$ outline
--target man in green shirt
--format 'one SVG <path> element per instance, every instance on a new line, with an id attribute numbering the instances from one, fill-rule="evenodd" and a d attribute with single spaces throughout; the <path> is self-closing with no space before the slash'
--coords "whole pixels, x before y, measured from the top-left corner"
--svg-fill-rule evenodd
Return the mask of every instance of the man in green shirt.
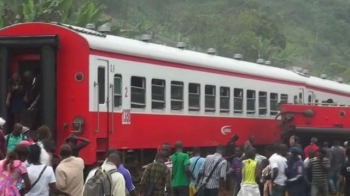
<path id="1" fill-rule="evenodd" d="M 189 194 L 189 190 L 190 178 L 194 178 L 192 173 L 190 169 L 189 170 L 190 162 L 189 155 L 185 153 L 183 153 L 183 146 L 181 141 L 179 141 L 175 143 L 175 150 L 176 152 L 170 157 L 173 165 L 172 170 L 172 184 L 174 196 L 188 196 Z"/>
<path id="2" fill-rule="evenodd" d="M 20 142 L 23 140 L 26 140 L 27 138 L 26 136 L 22 134 L 22 131 L 23 127 L 20 123 L 16 123 L 14 126 L 12 133 L 5 136 L 5 139 L 7 147 L 7 153 L 10 153 L 18 144 Z"/>

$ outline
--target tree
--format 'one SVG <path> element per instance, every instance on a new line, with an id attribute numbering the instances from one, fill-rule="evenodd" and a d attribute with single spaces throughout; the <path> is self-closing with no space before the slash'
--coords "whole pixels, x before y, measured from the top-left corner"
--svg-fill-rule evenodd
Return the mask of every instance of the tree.
<path id="1" fill-rule="evenodd" d="M 37 21 L 45 22 L 56 21 L 54 22 L 66 23 L 79 26 L 84 26 L 89 23 L 94 23 L 98 25 L 108 22 L 111 19 L 101 19 L 101 16 L 106 8 L 105 6 L 96 4 L 91 0 L 86 2 L 82 6 L 78 7 L 73 6 L 73 0 L 23 0 L 21 1 L 17 0 L 12 3 L 4 3 L 1 9 L 1 16 L 0 25 L 5 26 L 11 25 L 20 22 L 39 22 Z"/>

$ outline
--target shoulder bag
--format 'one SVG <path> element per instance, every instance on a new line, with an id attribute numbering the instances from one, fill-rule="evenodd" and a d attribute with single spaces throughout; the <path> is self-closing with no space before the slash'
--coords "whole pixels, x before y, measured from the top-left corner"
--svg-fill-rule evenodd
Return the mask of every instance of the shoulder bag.
<path id="1" fill-rule="evenodd" d="M 42 176 L 47 167 L 45 164 L 45 167 L 44 167 L 36 180 L 32 185 L 30 189 L 31 190 L 38 182 Z"/>
<path id="2" fill-rule="evenodd" d="M 213 174 L 215 170 L 219 164 L 220 163 L 225 159 L 221 158 L 216 162 L 216 163 L 211 171 L 209 175 L 205 181 L 205 182 L 200 185 L 200 186 L 196 191 L 194 195 L 195 196 L 204 196 L 204 193 L 206 185 L 209 181 Z"/>
<path id="3" fill-rule="evenodd" d="M 193 167 L 191 172 L 193 173 L 195 169 L 196 165 L 198 161 L 201 157 L 199 157 L 196 161 L 194 165 L 194 167 Z"/>

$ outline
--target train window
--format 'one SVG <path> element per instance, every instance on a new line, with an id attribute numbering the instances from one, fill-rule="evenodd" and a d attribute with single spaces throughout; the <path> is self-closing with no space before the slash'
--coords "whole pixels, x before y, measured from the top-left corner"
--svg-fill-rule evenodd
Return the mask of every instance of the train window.
<path id="1" fill-rule="evenodd" d="M 243 89 L 239 89 L 235 88 L 234 91 L 234 113 L 237 114 L 242 114 L 243 112 Z"/>
<path id="2" fill-rule="evenodd" d="M 132 78 L 131 76 L 131 108 L 140 108 L 144 109 L 146 105 L 146 80 L 144 79 L 146 78 L 133 76 Z"/>
<path id="3" fill-rule="evenodd" d="M 299 103 L 298 96 L 296 94 L 294 97 L 294 104 L 298 104 Z"/>
<path id="4" fill-rule="evenodd" d="M 99 101 L 98 99 L 99 104 L 104 104 L 105 102 L 105 87 L 106 89 L 105 80 L 105 68 L 103 67 L 98 67 L 98 79 L 97 77 L 98 83 L 98 95 Z"/>
<path id="5" fill-rule="evenodd" d="M 228 87 L 220 87 L 220 113 L 229 113 L 230 109 L 230 102 L 229 104 L 230 96 L 230 88 Z"/>
<path id="6" fill-rule="evenodd" d="M 189 83 L 189 111 L 199 111 L 200 109 L 200 85 L 198 84 L 193 83 Z"/>
<path id="7" fill-rule="evenodd" d="M 267 93 L 265 92 L 261 92 L 260 90 L 259 95 L 259 115 L 266 115 L 267 113 Z"/>
<path id="8" fill-rule="evenodd" d="M 206 85 L 205 88 L 205 112 L 215 112 L 216 106 L 215 108 L 216 100 L 216 87 L 212 85 Z"/>
<path id="9" fill-rule="evenodd" d="M 152 79 L 152 109 L 164 109 L 165 107 L 165 80 L 157 79 Z"/>
<path id="10" fill-rule="evenodd" d="M 254 90 L 247 90 L 247 114 L 255 114 L 255 103 L 256 99 L 255 92 Z"/>
<path id="11" fill-rule="evenodd" d="M 277 115 L 278 111 L 277 112 L 278 108 L 277 110 L 278 104 L 278 94 L 276 93 L 270 93 L 270 115 L 273 116 Z M 282 99 L 282 95 L 283 95 L 282 93 L 281 97 Z"/>
<path id="12" fill-rule="evenodd" d="M 183 82 L 176 81 L 172 81 L 171 84 L 171 110 L 182 110 L 183 108 L 183 100 L 184 102 L 183 94 L 184 86 Z"/>
<path id="13" fill-rule="evenodd" d="M 122 76 L 118 74 L 115 74 L 114 77 L 114 88 L 113 92 L 114 100 L 114 104 L 113 102 L 114 107 L 121 107 L 122 103 Z"/>
<path id="14" fill-rule="evenodd" d="M 308 95 L 308 104 L 310 105 L 312 102 L 312 96 L 310 95 Z"/>
<path id="15" fill-rule="evenodd" d="M 281 103 L 282 102 L 288 103 L 288 95 L 286 94 L 281 94 L 280 99 Z"/>

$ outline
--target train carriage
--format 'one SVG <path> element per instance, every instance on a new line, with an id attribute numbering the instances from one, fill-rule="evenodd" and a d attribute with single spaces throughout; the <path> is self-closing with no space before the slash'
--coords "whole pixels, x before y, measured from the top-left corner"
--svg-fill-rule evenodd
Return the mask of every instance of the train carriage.
<path id="1" fill-rule="evenodd" d="M 73 133 L 90 139 L 91 144 L 80 152 L 87 165 L 93 165 L 96 161 L 103 160 L 106 149 L 113 147 L 124 151 L 135 150 L 144 153 L 155 150 L 163 141 L 172 143 L 181 139 L 186 147 L 212 147 L 218 144 L 227 142 L 234 133 L 240 135 L 242 142 L 252 135 L 256 135 L 256 145 L 268 145 L 279 139 L 275 118 L 278 113 L 278 104 L 282 101 L 290 103 L 299 102 L 312 104 L 330 99 L 339 104 L 350 105 L 350 85 L 298 73 L 285 69 L 197 52 L 150 43 L 145 40 L 135 40 L 109 35 L 97 31 L 62 24 L 42 23 L 25 23 L 14 25 L 0 30 L 0 116 L 6 116 L 6 81 L 16 71 L 36 70 L 42 78 L 42 96 L 41 110 L 43 122 L 53 131 L 58 144 L 62 143 L 67 136 Z M 154 157 L 143 156 L 150 159 Z"/>

